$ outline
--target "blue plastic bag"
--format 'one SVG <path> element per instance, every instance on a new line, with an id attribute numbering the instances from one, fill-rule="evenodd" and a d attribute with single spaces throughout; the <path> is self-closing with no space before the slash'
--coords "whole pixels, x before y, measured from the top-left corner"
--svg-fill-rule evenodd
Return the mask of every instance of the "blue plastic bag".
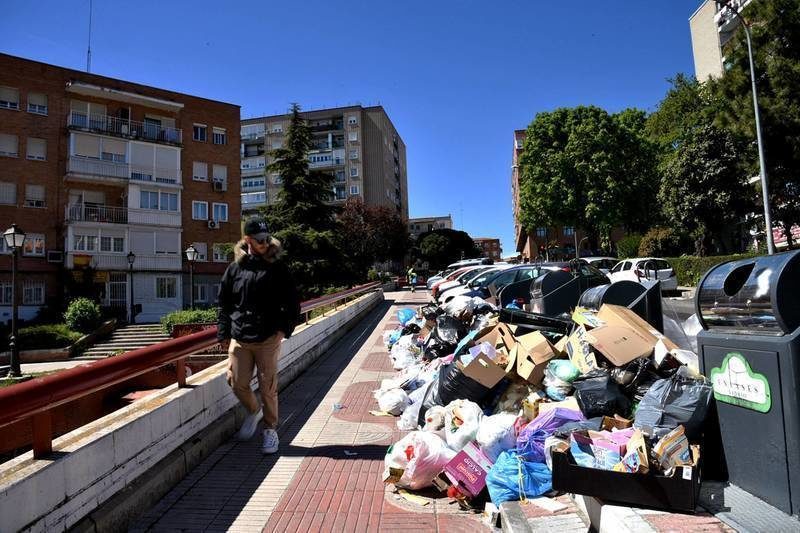
<path id="1" fill-rule="evenodd" d="M 487 474 L 486 482 L 492 503 L 498 506 L 503 502 L 538 497 L 552 490 L 552 474 L 545 463 L 525 461 L 519 457 L 516 450 L 503 451 Z"/>
<path id="2" fill-rule="evenodd" d="M 398 329 L 393 331 L 389 337 L 389 345 L 390 347 L 394 345 L 399 339 L 402 335 L 402 330 Z"/>
<path id="3" fill-rule="evenodd" d="M 556 408 L 540 415 L 523 428 L 517 438 L 516 448 L 521 456 L 527 461 L 540 462 L 545 463 L 544 440 L 552 435 L 555 430 L 567 423 L 586 420 L 581 412 L 564 408 Z"/>
<path id="4" fill-rule="evenodd" d="M 415 318 L 415 311 L 409 308 L 401 309 L 397 312 L 398 318 L 401 325 L 405 326 L 409 322 Z"/>

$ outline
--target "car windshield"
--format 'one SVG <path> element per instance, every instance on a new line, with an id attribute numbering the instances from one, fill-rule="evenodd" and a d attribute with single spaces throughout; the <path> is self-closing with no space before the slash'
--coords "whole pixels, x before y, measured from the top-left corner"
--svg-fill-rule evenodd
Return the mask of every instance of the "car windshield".
<path id="1" fill-rule="evenodd" d="M 504 270 L 502 269 L 490 269 L 492 270 L 485 271 L 471 281 L 469 285 L 474 288 L 480 287 L 484 287 L 488 286 L 488 281 L 494 278 L 498 274 Z"/>
<path id="2" fill-rule="evenodd" d="M 459 281 L 463 284 L 465 284 L 469 282 L 475 278 L 480 274 L 486 270 L 485 268 L 480 268 L 469 272 L 465 274 L 461 277 Z"/>

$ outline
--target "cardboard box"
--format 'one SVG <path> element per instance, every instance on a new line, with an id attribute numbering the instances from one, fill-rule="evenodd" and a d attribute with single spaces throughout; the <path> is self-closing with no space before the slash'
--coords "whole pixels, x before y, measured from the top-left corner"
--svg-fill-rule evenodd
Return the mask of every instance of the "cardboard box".
<path id="1" fill-rule="evenodd" d="M 571 317 L 576 324 L 582 325 L 589 329 L 603 325 L 603 323 L 597 316 L 595 312 L 578 306 L 574 311 Z"/>
<path id="2" fill-rule="evenodd" d="M 694 513 L 699 501 L 699 493 L 701 481 L 701 473 L 698 465 L 699 449 L 694 448 L 694 466 L 678 467 L 670 476 L 616 472 L 581 467 L 577 465 L 569 452 L 553 452 L 553 469 L 552 488 L 557 491 L 596 497 L 608 502 L 652 508 L 661 510 Z"/>
<path id="3" fill-rule="evenodd" d="M 517 350 L 516 360 L 517 366 L 516 370 L 518 375 L 530 383 L 537 385 L 541 385 L 544 375 L 544 373 L 547 363 L 557 355 L 554 347 L 539 331 L 517 337 L 518 344 L 514 347 L 519 350 Z"/>
<path id="4" fill-rule="evenodd" d="M 566 355 L 566 347 L 569 337 L 569 336 L 564 335 L 554 346 L 554 348 L 557 352 L 558 353 L 562 355 Z"/>
<path id="5" fill-rule="evenodd" d="M 580 412 L 579 406 L 574 396 L 568 396 L 565 400 L 558 402 L 538 402 L 538 415 L 541 415 L 553 409 L 560 408 L 564 408 L 569 409 Z"/>
<path id="6" fill-rule="evenodd" d="M 478 382 L 482 385 L 488 388 L 492 388 L 504 378 L 505 378 L 507 373 L 505 367 L 498 365 L 485 354 L 481 352 L 468 364 L 462 368 L 464 375 Z"/>
<path id="7" fill-rule="evenodd" d="M 608 324 L 594 328 L 586 334 L 586 338 L 593 349 L 599 352 L 615 366 L 622 366 L 640 357 L 646 357 L 652 354 L 657 339 L 641 335 L 641 331 L 623 326 Z"/>
<path id="8" fill-rule="evenodd" d="M 448 479 L 463 493 L 474 498 L 486 487 L 486 476 L 493 465 L 492 461 L 483 454 L 476 442 L 472 441 L 465 446 L 444 468 L 444 472 Z"/>
<path id="9" fill-rule="evenodd" d="M 572 334 L 568 338 L 566 342 L 566 353 L 573 364 L 584 374 L 597 367 L 596 359 L 589 342 L 587 329 L 583 326 L 578 326 Z"/>
<path id="10" fill-rule="evenodd" d="M 669 350 L 679 349 L 679 347 L 633 311 L 625 307 L 609 304 L 603 304 L 597 314 L 597 318 L 610 325 L 618 325 L 630 328 L 635 330 L 643 337 L 648 338 L 652 343 L 654 348 L 658 339 L 661 339 Z"/>

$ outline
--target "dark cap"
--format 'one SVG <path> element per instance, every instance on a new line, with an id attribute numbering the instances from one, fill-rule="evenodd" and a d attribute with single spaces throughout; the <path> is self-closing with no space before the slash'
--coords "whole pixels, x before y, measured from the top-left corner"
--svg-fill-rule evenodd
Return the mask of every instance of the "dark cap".
<path id="1" fill-rule="evenodd" d="M 250 236 L 255 237 L 260 239 L 268 237 L 268 227 L 265 219 L 259 216 L 255 216 L 248 219 L 245 224 L 244 229 L 244 234 Z"/>

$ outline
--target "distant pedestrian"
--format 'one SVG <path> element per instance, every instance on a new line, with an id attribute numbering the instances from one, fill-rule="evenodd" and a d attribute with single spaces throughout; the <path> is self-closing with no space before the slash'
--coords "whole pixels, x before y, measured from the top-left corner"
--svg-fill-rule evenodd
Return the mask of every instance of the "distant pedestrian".
<path id="1" fill-rule="evenodd" d="M 411 292 L 415 292 L 415 286 L 417 282 L 417 275 L 412 265 L 408 270 L 407 275 L 408 284 L 409 283 L 411 287 Z"/>
<path id="2" fill-rule="evenodd" d="M 238 399 L 249 412 L 236 437 L 240 441 L 249 440 L 254 434 L 261 418 L 264 423 L 262 453 L 269 454 L 278 451 L 279 441 L 276 430 L 278 423 L 277 368 L 281 349 L 281 341 L 292 334 L 300 312 L 299 301 L 295 285 L 287 267 L 279 258 L 282 250 L 280 242 L 269 234 L 266 222 L 262 217 L 252 217 L 245 224 L 243 238 L 235 245 L 234 260 L 228 267 L 221 281 L 218 302 L 218 337 L 220 341 L 230 340 L 228 355 L 228 381 Z M 256 367 L 261 404 L 249 385 Z"/>

